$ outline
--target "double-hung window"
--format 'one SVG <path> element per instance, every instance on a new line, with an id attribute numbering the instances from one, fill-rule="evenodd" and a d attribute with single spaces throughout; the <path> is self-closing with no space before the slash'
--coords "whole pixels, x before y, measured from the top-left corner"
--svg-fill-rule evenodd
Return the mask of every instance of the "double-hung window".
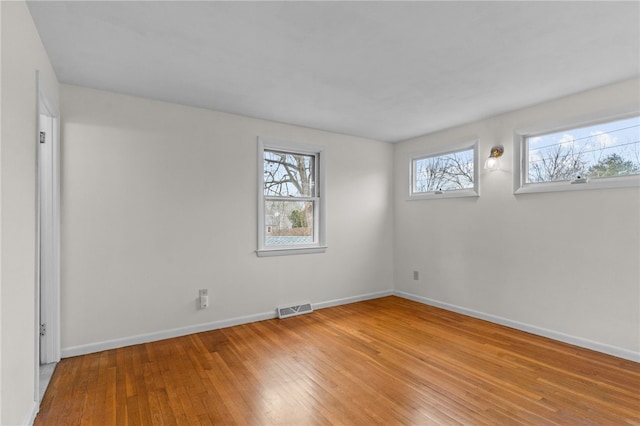
<path id="1" fill-rule="evenodd" d="M 324 234 L 324 173 L 322 147 L 270 141 L 259 138 L 259 157 L 258 242 L 257 256 L 267 256 L 323 252 L 326 248 Z"/>
<path id="2" fill-rule="evenodd" d="M 410 158 L 410 174 L 409 199 L 424 199 L 458 197 L 478 196 L 477 142 L 451 151 L 445 152 L 413 154 Z"/>
<path id="3" fill-rule="evenodd" d="M 635 186 L 640 186 L 640 115 L 613 118 L 551 131 L 516 132 L 515 137 L 516 150 L 520 150 L 520 161 L 519 180 L 515 193 L 558 191 Z"/>

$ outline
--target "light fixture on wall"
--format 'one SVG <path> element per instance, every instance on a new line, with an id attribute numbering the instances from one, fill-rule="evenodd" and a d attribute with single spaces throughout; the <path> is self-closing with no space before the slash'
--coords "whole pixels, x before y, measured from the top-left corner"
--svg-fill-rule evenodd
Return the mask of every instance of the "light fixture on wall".
<path id="1" fill-rule="evenodd" d="M 484 168 L 492 171 L 500 169 L 500 158 L 504 152 L 504 148 L 502 145 L 498 145 L 491 148 L 490 155 L 487 159 L 484 165 Z"/>

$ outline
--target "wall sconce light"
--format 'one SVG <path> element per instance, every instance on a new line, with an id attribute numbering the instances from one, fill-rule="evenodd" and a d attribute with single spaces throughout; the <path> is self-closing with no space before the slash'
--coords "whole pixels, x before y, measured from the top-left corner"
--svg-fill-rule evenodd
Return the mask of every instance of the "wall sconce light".
<path id="1" fill-rule="evenodd" d="M 500 169 L 500 158 L 504 152 L 504 148 L 502 145 L 498 145 L 491 148 L 490 155 L 484 164 L 484 168 L 488 170 L 494 171 Z"/>

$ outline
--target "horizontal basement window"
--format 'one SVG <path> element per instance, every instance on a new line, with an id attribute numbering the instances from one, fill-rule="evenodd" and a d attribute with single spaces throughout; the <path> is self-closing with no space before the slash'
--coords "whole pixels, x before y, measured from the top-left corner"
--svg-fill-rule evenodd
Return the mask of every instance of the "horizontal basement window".
<path id="1" fill-rule="evenodd" d="M 457 197 L 478 196 L 477 142 L 453 151 L 417 154 L 410 157 L 410 174 L 409 199 L 428 199 Z"/>
<path id="2" fill-rule="evenodd" d="M 521 152 L 520 184 L 515 193 L 592 189 L 631 186 L 638 186 L 640 182 L 640 116 L 634 115 L 591 123 L 556 131 L 520 135 L 516 133 L 516 142 Z"/>

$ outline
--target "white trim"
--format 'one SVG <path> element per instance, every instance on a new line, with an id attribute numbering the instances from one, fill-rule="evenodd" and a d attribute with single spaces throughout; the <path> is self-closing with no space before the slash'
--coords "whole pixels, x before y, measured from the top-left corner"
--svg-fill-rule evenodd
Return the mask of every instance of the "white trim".
<path id="1" fill-rule="evenodd" d="M 640 110 L 635 109 L 631 110 L 627 109 L 623 111 L 614 111 L 594 113 L 569 120 L 557 121 L 553 123 L 542 124 L 514 130 L 513 134 L 514 162 L 514 194 L 540 193 L 566 191 L 579 191 L 601 189 L 640 187 L 640 175 L 609 177 L 591 179 L 584 183 L 578 184 L 573 184 L 569 181 L 526 183 L 528 169 L 525 140 L 528 137 L 568 130 L 635 117 L 640 115 Z"/>
<path id="2" fill-rule="evenodd" d="M 22 424 L 25 425 L 32 426 L 39 411 L 39 404 L 34 401 L 31 405 L 29 412 L 25 417 L 25 418 Z"/>
<path id="3" fill-rule="evenodd" d="M 313 304 L 313 309 L 320 309 L 338 306 L 353 303 L 369 300 L 390 296 L 395 294 L 393 290 L 389 290 L 385 291 L 382 291 L 344 298 L 336 299 L 319 303 Z"/>
<path id="4" fill-rule="evenodd" d="M 60 227 L 59 210 L 59 166 L 58 118 L 48 115 L 46 110 L 38 118 L 39 130 L 46 133 L 46 144 L 37 143 L 38 161 L 38 192 L 39 198 L 37 215 L 40 221 L 39 232 L 40 266 L 40 323 L 47 323 L 47 334 L 45 338 L 40 340 L 40 361 L 43 365 L 59 361 L 59 248 Z M 47 173 L 44 178 L 40 173 Z"/>
<path id="5" fill-rule="evenodd" d="M 48 332 L 51 343 L 49 347 L 50 362 L 57 362 L 60 358 L 60 116 L 58 108 L 52 101 L 49 92 L 40 77 L 39 71 L 36 71 L 37 106 L 35 143 L 37 148 L 35 152 L 39 153 L 40 114 L 51 118 L 52 133 L 51 138 L 52 147 L 51 168 L 53 192 L 52 221 L 52 235 L 53 243 L 51 288 L 45 301 L 50 312 L 47 319 Z M 40 210 L 40 201 L 36 200 L 37 211 L 36 216 L 39 222 Z M 40 171 L 39 159 L 37 157 L 36 170 Z M 37 276 L 36 290 L 38 293 L 39 281 L 39 276 Z M 41 261 L 37 252 L 36 258 L 37 264 Z M 39 330 L 40 317 L 35 324 Z M 39 197 L 39 186 L 35 196 Z M 37 223 L 37 233 L 41 232 Z M 38 233 L 38 247 L 40 237 Z"/>
<path id="6" fill-rule="evenodd" d="M 119 348 L 139 344 L 147 343 L 207 331 L 230 327 L 269 319 L 276 318 L 275 308 L 273 312 L 267 312 L 200 324 L 176 328 L 155 332 L 87 344 L 63 348 L 61 352 L 63 358 L 65 358 Z"/>
<path id="7" fill-rule="evenodd" d="M 402 298 L 437 307 L 526 332 L 625 359 L 640 363 L 640 352 L 636 352 L 626 349 L 582 338 L 485 313 L 401 291 L 386 290 L 382 291 L 321 302 L 311 304 L 314 310 L 337 306 L 394 295 Z M 278 318 L 274 308 L 274 311 L 189 326 L 122 338 L 65 348 L 61 349 L 63 358 L 76 356 L 145 343 L 202 332 L 235 326 L 263 320 Z"/>
<path id="8" fill-rule="evenodd" d="M 264 149 L 271 150 L 281 150 L 286 152 L 291 151 L 302 154 L 310 155 L 314 155 L 325 150 L 324 146 L 304 143 L 291 142 L 258 136 L 258 144 L 262 144 L 262 149 L 260 155 Z M 262 158 L 259 157 L 259 166 L 262 170 Z"/>
<path id="9" fill-rule="evenodd" d="M 40 360 L 40 325 L 41 321 L 40 316 L 40 274 L 41 270 L 40 266 L 41 260 L 40 254 L 41 238 L 41 229 L 40 212 L 41 208 L 40 195 L 40 161 L 39 146 L 40 118 L 41 108 L 46 109 L 42 100 L 44 93 L 39 75 L 39 70 L 35 70 L 35 77 L 36 90 L 35 129 L 34 139 L 35 147 L 35 169 L 36 173 L 35 202 L 35 234 L 36 239 L 35 243 L 34 286 L 34 351 L 33 355 L 34 359 L 34 380 L 33 399 L 36 406 L 36 413 L 39 409 L 39 388 L 40 382 L 39 378 Z"/>
<path id="10" fill-rule="evenodd" d="M 277 318 L 276 308 L 272 311 L 217 321 L 176 328 L 117 339 L 75 346 L 62 349 L 62 357 L 65 358 L 103 351 L 133 345 L 140 344 L 202 332 L 235 326 L 270 319 Z M 373 299 L 388 296 L 393 294 L 392 290 L 366 294 L 312 304 L 313 309 L 319 309 L 347 304 L 365 300 Z"/>
<path id="11" fill-rule="evenodd" d="M 53 135 L 54 133 L 52 166 L 53 176 L 53 268 L 53 285 L 50 294 L 49 307 L 51 311 L 49 318 L 48 332 L 50 333 L 51 345 L 52 349 L 50 362 L 59 362 L 61 358 L 60 351 L 61 344 L 60 293 L 61 273 L 60 269 L 61 259 L 61 191 L 61 173 L 60 166 L 61 162 L 60 151 L 60 117 L 57 115 L 53 117 Z"/>
<path id="12" fill-rule="evenodd" d="M 323 253 L 327 250 L 327 246 L 313 246 L 309 247 L 282 248 L 276 249 L 266 249 L 256 250 L 257 257 L 269 257 L 274 256 L 293 255 L 306 254 Z"/>
<path id="13" fill-rule="evenodd" d="M 501 325 L 577 346 L 636 362 L 640 362 L 640 352 L 636 352 L 607 344 L 586 339 L 516 321 L 458 306 L 405 292 L 395 291 L 396 296 L 411 300 L 428 305 L 437 307 Z"/>
<path id="14" fill-rule="evenodd" d="M 445 198 L 480 197 L 480 181 L 479 177 L 480 173 L 479 156 L 479 140 L 475 139 L 455 145 L 448 146 L 446 150 L 425 150 L 407 154 L 406 164 L 408 164 L 408 193 L 406 197 L 406 201 L 440 199 Z M 414 192 L 414 182 L 413 178 L 414 172 L 414 161 L 425 158 L 432 157 L 441 156 L 468 150 L 473 150 L 474 172 L 474 187 L 465 189 L 427 192 Z"/>
<path id="15" fill-rule="evenodd" d="M 544 193 L 549 192 L 572 191 L 578 191 L 602 189 L 625 188 L 635 188 L 640 187 L 640 175 L 631 175 L 633 176 L 613 177 L 606 177 L 589 180 L 588 182 L 579 184 L 573 184 L 569 181 L 534 183 L 528 183 L 523 185 L 515 190 L 513 194 Z"/>
<path id="16" fill-rule="evenodd" d="M 479 197 L 479 193 L 475 190 L 471 189 L 463 189 L 459 190 L 437 191 L 432 192 L 422 193 L 418 193 L 411 195 L 407 198 L 407 201 L 428 200 L 439 199 L 454 198 L 475 197 Z"/>
<path id="17" fill-rule="evenodd" d="M 35 74 L 36 96 L 36 107 L 34 140 L 36 156 L 36 169 L 35 214 L 36 226 L 35 281 L 34 314 L 35 318 L 34 343 L 34 396 L 32 410 L 24 424 L 32 424 L 39 410 L 40 402 L 40 354 L 43 349 L 49 362 L 56 362 L 60 360 L 60 223 L 60 178 L 59 159 L 60 151 L 59 147 L 60 135 L 59 111 L 40 76 L 40 72 L 36 69 Z M 51 158 L 51 170 L 53 191 L 52 218 L 52 228 L 51 279 L 42 301 L 40 296 L 41 232 L 41 214 L 40 185 L 41 161 L 39 137 L 40 131 L 40 115 L 45 115 L 51 118 L 51 141 L 52 145 Z M 48 332 L 48 344 L 41 348 L 40 327 L 41 320 L 40 309 L 44 302 Z"/>

